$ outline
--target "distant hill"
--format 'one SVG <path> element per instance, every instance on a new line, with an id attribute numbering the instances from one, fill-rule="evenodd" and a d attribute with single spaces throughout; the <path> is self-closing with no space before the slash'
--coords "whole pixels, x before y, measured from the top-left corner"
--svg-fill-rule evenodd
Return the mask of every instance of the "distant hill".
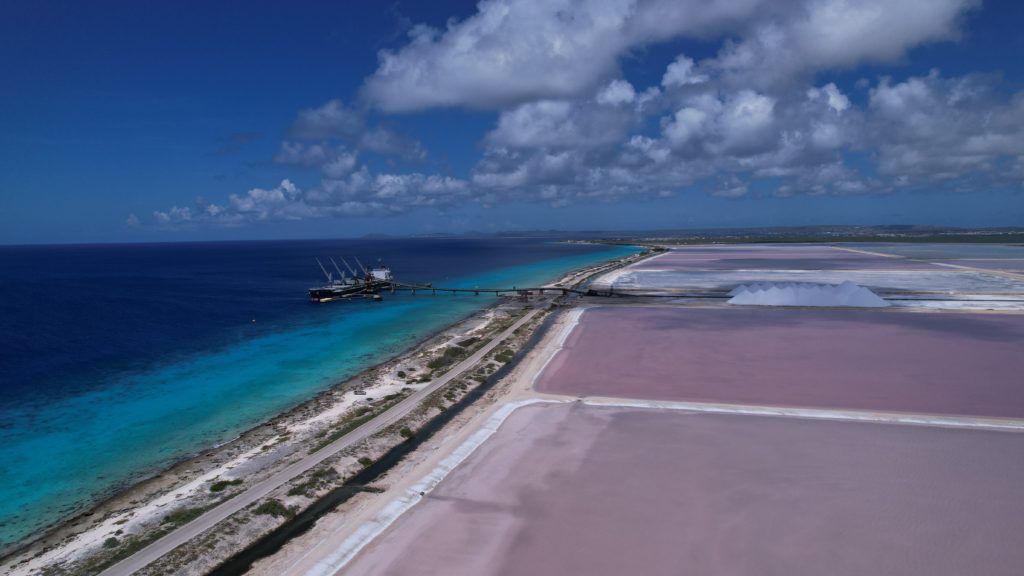
<path id="1" fill-rule="evenodd" d="M 619 234 L 618 241 L 631 241 L 644 240 L 652 242 L 679 244 L 715 242 L 719 243 L 760 242 L 778 243 L 793 242 L 918 242 L 941 243 L 979 243 L 1024 244 L 1024 228 L 1020 227 L 974 229 L 911 225 L 845 226 L 816 226 L 695 230 L 669 230 L 651 231 L 634 234 Z"/>
<path id="2" fill-rule="evenodd" d="M 375 233 L 363 235 L 364 239 L 415 238 L 549 238 L 555 240 L 595 241 L 606 242 L 637 242 L 642 241 L 685 244 L 689 243 L 790 242 L 935 242 L 958 243 L 1024 243 L 1024 227 L 981 228 L 977 229 L 904 224 L 906 225 L 837 225 L 699 229 L 665 229 L 626 231 L 578 230 L 514 230 L 495 232 L 432 233 L 409 235 L 399 235 Z"/>

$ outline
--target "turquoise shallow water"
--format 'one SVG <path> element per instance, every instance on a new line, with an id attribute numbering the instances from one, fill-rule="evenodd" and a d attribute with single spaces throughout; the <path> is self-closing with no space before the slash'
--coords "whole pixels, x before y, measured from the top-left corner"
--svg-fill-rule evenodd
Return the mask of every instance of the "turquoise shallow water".
<path id="1" fill-rule="evenodd" d="M 140 479 L 182 457 L 231 438 L 250 427 L 395 354 L 453 322 L 494 302 L 492 296 L 386 296 L 383 303 L 358 302 L 323 305 L 315 312 L 278 320 L 272 328 L 249 337 L 117 375 L 100 386 L 55 399 L 51 398 L 5 410 L 0 447 L 0 486 L 5 486 L 0 505 L 0 549 L 92 503 L 115 488 Z M 629 247 L 609 247 L 600 250 L 509 267 L 444 282 L 455 286 L 525 286 L 545 283 L 573 269 L 638 251 Z"/>

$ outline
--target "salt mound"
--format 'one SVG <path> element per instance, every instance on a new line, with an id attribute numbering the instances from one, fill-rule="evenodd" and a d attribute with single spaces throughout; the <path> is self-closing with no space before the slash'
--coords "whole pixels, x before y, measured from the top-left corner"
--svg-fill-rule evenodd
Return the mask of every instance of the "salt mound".
<path id="1" fill-rule="evenodd" d="M 789 282 L 784 283 L 764 282 L 741 285 L 728 292 L 731 297 L 726 303 L 742 305 L 784 306 L 870 307 L 886 307 L 891 305 L 866 287 L 847 281 L 839 285 Z"/>

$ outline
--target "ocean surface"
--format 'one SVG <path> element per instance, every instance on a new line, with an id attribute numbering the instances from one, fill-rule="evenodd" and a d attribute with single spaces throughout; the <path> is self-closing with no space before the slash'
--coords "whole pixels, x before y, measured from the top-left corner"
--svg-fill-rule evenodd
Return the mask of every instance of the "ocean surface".
<path id="1" fill-rule="evenodd" d="M 346 240 L 11 247 L 0 246 L 0 550 L 179 459 L 237 436 L 240 432 L 395 354 L 459 319 L 494 302 L 494 296 L 384 295 L 384 302 L 354 301 L 319 305 L 308 302 L 305 289 L 325 282 L 314 257 L 356 256 L 368 266 L 382 260 L 399 280 L 462 287 L 500 287 L 537 285 L 573 269 L 638 251 L 634 248 L 560 243 L 534 239 L 376 239 Z"/>

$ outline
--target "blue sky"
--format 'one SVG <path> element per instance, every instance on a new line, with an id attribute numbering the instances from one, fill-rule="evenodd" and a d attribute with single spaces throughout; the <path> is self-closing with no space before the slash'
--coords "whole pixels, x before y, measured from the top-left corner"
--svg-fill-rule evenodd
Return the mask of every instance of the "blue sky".
<path id="1" fill-rule="evenodd" d="M 1019 3 L 964 0 L 815 0 L 706 2 L 694 0 L 493 0 L 486 2 L 4 2 L 0 14 L 0 243 L 326 237 L 384 233 L 491 231 L 523 229 L 618 229 L 900 223 L 972 226 L 1024 225 L 1024 75 L 1019 55 L 1024 48 L 1024 11 Z"/>

